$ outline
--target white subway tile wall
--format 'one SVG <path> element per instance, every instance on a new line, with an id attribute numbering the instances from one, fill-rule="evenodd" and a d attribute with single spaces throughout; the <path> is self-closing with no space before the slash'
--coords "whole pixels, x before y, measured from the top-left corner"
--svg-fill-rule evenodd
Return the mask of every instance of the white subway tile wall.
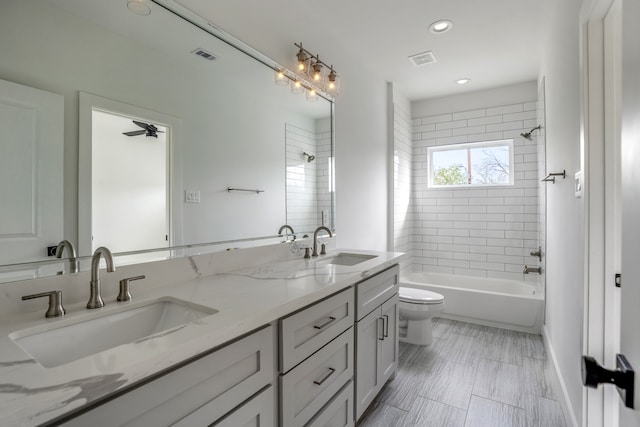
<path id="1" fill-rule="evenodd" d="M 334 193 L 330 190 L 329 186 L 330 176 L 329 163 L 332 159 L 333 154 L 331 150 L 331 130 L 321 131 L 316 133 L 316 174 L 317 180 L 316 184 L 317 200 L 317 207 L 316 226 L 323 225 L 333 229 L 334 224 L 332 223 L 333 219 L 331 215 L 325 215 L 327 221 L 323 223 L 322 213 L 332 212 L 333 200 Z"/>
<path id="2" fill-rule="evenodd" d="M 525 139 L 519 135 L 536 126 L 540 115 L 540 105 L 535 101 L 411 119 L 412 145 L 407 144 L 405 134 L 408 121 L 406 112 L 395 109 L 395 245 L 396 250 L 411 252 L 410 262 L 412 270 L 533 281 L 538 281 L 537 275 L 523 275 L 524 264 L 537 265 L 537 259 L 528 254 L 542 244 L 540 197 L 540 170 L 544 168 L 544 154 L 540 155 L 542 138 Z M 431 146 L 503 139 L 514 138 L 515 185 L 502 187 L 435 189 L 427 188 L 427 148 Z M 412 189 L 409 197 L 406 193 L 406 186 Z"/>
<path id="3" fill-rule="evenodd" d="M 315 132 L 289 124 L 285 124 L 286 156 L 286 171 L 287 223 L 293 227 L 296 232 L 311 232 L 323 222 L 322 212 L 326 212 L 328 226 L 332 226 L 330 216 L 333 195 L 329 190 L 329 160 L 332 155 L 331 148 L 331 134 L 330 130 Z M 312 162 L 308 162 L 303 153 L 305 152 L 316 157 Z"/>
<path id="4" fill-rule="evenodd" d="M 285 124 L 286 154 L 286 189 L 287 223 L 293 227 L 296 232 L 312 230 L 317 222 L 317 202 L 316 191 L 317 185 L 316 180 L 316 168 L 317 162 L 307 162 L 304 152 L 315 155 L 317 142 L 315 133 L 289 124 Z"/>

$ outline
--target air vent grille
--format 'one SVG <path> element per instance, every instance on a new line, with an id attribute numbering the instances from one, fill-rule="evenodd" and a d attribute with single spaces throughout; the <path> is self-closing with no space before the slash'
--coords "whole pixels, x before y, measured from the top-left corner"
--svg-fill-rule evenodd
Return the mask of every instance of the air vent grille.
<path id="1" fill-rule="evenodd" d="M 198 48 L 190 52 L 201 57 L 207 60 L 212 61 L 216 60 L 217 58 L 215 55 L 201 48 Z"/>
<path id="2" fill-rule="evenodd" d="M 409 60 L 417 67 L 437 62 L 435 57 L 431 51 L 427 51 L 421 53 L 409 56 Z"/>

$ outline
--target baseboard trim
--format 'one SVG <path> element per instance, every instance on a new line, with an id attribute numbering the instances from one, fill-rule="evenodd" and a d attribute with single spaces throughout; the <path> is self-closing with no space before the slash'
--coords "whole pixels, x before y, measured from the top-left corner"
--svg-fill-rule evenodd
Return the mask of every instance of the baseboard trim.
<path id="1" fill-rule="evenodd" d="M 559 368 L 556 356 L 552 346 L 548 338 L 546 326 L 543 326 L 542 331 L 542 335 L 545 348 L 552 362 L 556 380 L 562 392 L 562 397 L 560 400 L 567 426 L 579 427 L 575 412 L 570 402 L 565 382 Z"/>

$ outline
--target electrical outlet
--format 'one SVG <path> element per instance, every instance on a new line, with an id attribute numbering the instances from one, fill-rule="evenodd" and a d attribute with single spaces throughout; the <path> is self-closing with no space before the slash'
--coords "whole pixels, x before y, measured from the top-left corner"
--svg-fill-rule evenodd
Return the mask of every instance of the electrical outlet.
<path id="1" fill-rule="evenodd" d="M 185 202 L 188 203 L 200 203 L 200 191 L 198 190 L 185 190 Z"/>

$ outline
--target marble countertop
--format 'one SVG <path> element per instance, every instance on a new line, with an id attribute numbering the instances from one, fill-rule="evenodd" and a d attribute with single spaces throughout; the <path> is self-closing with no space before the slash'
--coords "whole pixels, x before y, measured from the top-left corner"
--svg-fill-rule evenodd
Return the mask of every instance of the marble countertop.
<path id="1" fill-rule="evenodd" d="M 241 268 L 221 273 L 187 279 L 169 286 L 148 286 L 136 293 L 132 284 L 133 301 L 124 303 L 109 303 L 103 309 L 87 310 L 83 302 L 65 306 L 67 313 L 63 318 L 45 319 L 42 311 L 14 315 L 0 319 L 0 425 L 27 426 L 46 424 L 64 415 L 101 400 L 167 368 L 225 343 L 319 300 L 349 287 L 401 261 L 405 257 L 401 253 L 335 249 L 324 257 L 312 260 L 298 258 Z M 217 310 L 215 314 L 132 343 L 118 346 L 62 365 L 48 368 L 41 365 L 11 339 L 16 334 L 25 335 L 42 330 L 54 329 L 146 304 L 166 296 Z M 341 252 L 376 256 L 353 266 L 334 265 L 327 262 L 327 258 Z"/>

